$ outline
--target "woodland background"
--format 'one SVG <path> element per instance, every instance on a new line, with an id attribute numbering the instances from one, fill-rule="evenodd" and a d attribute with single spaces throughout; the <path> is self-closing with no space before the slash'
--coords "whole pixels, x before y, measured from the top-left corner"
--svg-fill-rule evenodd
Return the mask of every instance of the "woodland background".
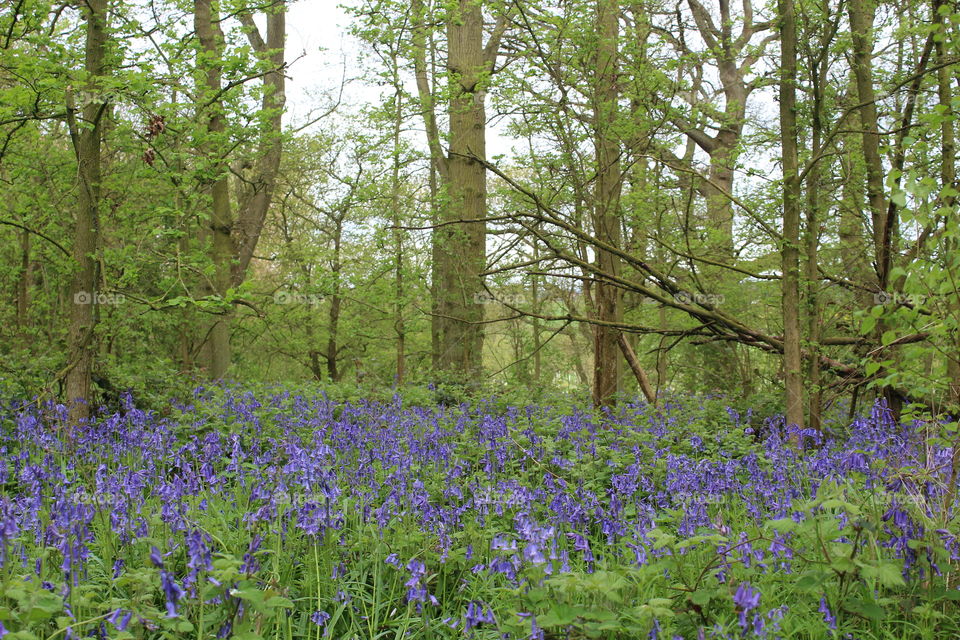
<path id="1" fill-rule="evenodd" d="M 0 342 L 0 384 L 5 395 L 53 397 L 69 402 L 75 418 L 126 388 L 147 399 L 184 380 L 316 381 L 379 389 L 402 385 L 497 391 L 589 390 L 597 406 L 642 393 L 651 399 L 671 391 L 717 392 L 786 411 L 788 421 L 817 429 L 824 409 L 881 395 L 896 412 L 910 402 L 938 412 L 960 405 L 956 132 L 960 90 L 960 12 L 949 1 L 781 0 L 777 3 L 629 0 L 357 0 L 346 4 L 363 55 L 345 63 L 345 82 L 289 118 L 286 82 L 298 73 L 297 52 L 285 50 L 287 2 L 90 0 L 85 3 L 14 0 L 0 10 Z M 510 152 L 489 153 L 491 136 L 510 145 Z"/>

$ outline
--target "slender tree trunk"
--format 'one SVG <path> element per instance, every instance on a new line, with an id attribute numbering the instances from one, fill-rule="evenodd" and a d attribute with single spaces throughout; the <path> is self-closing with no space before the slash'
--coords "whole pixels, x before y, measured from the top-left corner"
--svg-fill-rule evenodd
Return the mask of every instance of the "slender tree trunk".
<path id="1" fill-rule="evenodd" d="M 811 59 L 810 70 L 812 100 L 810 157 L 814 164 L 809 168 L 806 185 L 807 209 L 805 237 L 806 243 L 806 292 L 808 356 L 806 362 L 806 377 L 808 416 L 809 427 L 819 432 L 821 428 L 821 410 L 822 402 L 820 352 L 821 324 L 819 298 L 819 285 L 820 281 L 818 249 L 820 242 L 820 191 L 822 187 L 820 154 L 822 150 L 823 112 L 824 88 L 828 80 L 827 51 L 818 51 L 819 59 Z"/>
<path id="2" fill-rule="evenodd" d="M 636 379 L 639 387 L 649 404 L 656 406 L 657 402 L 656 394 L 649 382 L 649 380 L 632 346 L 631 346 L 623 333 L 619 333 L 618 338 L 618 344 Z"/>
<path id="3" fill-rule="evenodd" d="M 536 315 L 532 319 L 533 356 L 534 361 L 533 383 L 538 389 L 541 382 L 541 370 L 542 366 L 541 351 L 541 328 L 539 315 L 542 314 L 540 289 L 539 288 L 539 276 L 535 274 L 531 274 L 531 305 Z M 535 261 L 539 261 L 539 242 L 535 240 L 532 244 L 533 258 Z"/>
<path id="4" fill-rule="evenodd" d="M 597 170 L 593 212 L 595 235 L 601 240 L 618 248 L 621 243 L 619 207 L 623 178 L 620 163 L 620 147 L 613 128 L 617 115 L 617 102 L 619 95 L 617 87 L 619 20 L 619 0 L 597 0 L 597 29 L 599 36 L 596 55 L 594 102 L 594 141 Z M 597 324 L 594 328 L 593 402 L 596 406 L 613 405 L 618 392 L 619 328 Z M 618 287 L 598 282 L 595 291 L 596 318 L 602 322 L 619 322 L 622 318 L 622 292 Z M 620 273 L 620 260 L 606 251 L 597 250 L 596 262 L 601 270 L 616 275 Z"/>
<path id="5" fill-rule="evenodd" d="M 944 64 L 948 58 L 943 39 L 935 39 L 935 50 L 937 62 L 941 65 L 937 72 L 938 101 L 945 114 L 941 121 L 941 188 L 956 187 L 956 147 L 954 127 L 954 118 L 947 115 L 952 107 L 952 91 L 950 83 L 950 67 Z M 947 354 L 948 400 L 955 407 L 960 407 L 960 330 L 955 328 L 952 333 L 952 348 Z M 945 4 L 945 0 L 933 0 L 934 18 L 942 34 L 948 35 L 945 17 L 938 10 Z M 951 309 L 955 318 L 960 317 L 960 292 L 953 291 L 954 301 Z M 951 250 L 957 251 L 956 243 L 952 242 Z M 947 200 L 956 203 L 956 195 Z"/>
<path id="6" fill-rule="evenodd" d="M 807 184 L 807 211 L 805 236 L 806 244 L 806 278 L 807 336 L 809 355 L 806 362 L 806 382 L 805 386 L 808 390 L 808 412 L 810 428 L 820 431 L 821 426 L 821 415 L 822 393 L 820 387 L 820 372 L 819 345 L 821 329 L 819 298 L 819 285 L 818 250 L 820 239 L 819 224 L 819 192 L 821 185 L 819 162 L 808 171 Z M 816 157 L 821 151 L 821 119 L 819 111 L 820 95 L 814 95 L 815 103 L 811 129 L 811 156 Z"/>
<path id="7" fill-rule="evenodd" d="M 434 58 L 433 43 L 428 34 L 426 7 L 423 0 L 411 0 L 412 52 L 418 97 L 425 126 L 427 144 L 430 152 L 430 163 L 428 180 L 432 225 L 440 224 L 445 218 L 443 211 L 448 179 L 447 160 L 442 149 L 428 64 L 428 45 L 431 62 Z M 435 229 L 431 234 L 431 278 L 430 287 L 431 309 L 431 357 L 433 370 L 440 370 L 444 328 L 443 307 L 441 303 L 441 264 L 440 233 Z"/>
<path id="8" fill-rule="evenodd" d="M 84 127 L 78 127 L 71 117 L 71 129 L 78 165 L 78 207 L 76 215 L 72 255 L 76 266 L 70 286 L 70 314 L 68 340 L 69 361 L 65 377 L 65 391 L 70 424 L 75 424 L 89 416 L 95 346 L 94 333 L 97 316 L 96 304 L 99 275 L 97 254 L 100 237 L 99 214 L 101 195 L 101 150 L 103 127 L 107 104 L 102 96 L 106 90 L 100 84 L 106 72 L 108 0 L 88 0 L 83 6 L 86 23 L 86 36 L 84 69 L 88 77 L 86 96 L 81 112 Z"/>
<path id="9" fill-rule="evenodd" d="M 336 222 L 334 241 L 334 255 L 331 270 L 333 281 L 333 290 L 328 317 L 327 365 L 328 375 L 332 382 L 339 382 L 341 374 L 338 367 L 339 338 L 339 322 L 342 302 L 341 291 L 341 247 L 343 227 L 343 221 L 341 217 Z"/>
<path id="10" fill-rule="evenodd" d="M 447 225 L 442 228 L 439 240 L 441 311 L 444 317 L 441 351 L 441 366 L 467 381 L 478 380 L 482 369 L 483 319 L 484 305 L 477 303 L 483 291 L 482 271 L 485 267 L 486 212 L 485 139 L 485 74 L 489 68 L 483 45 L 483 20 L 481 3 L 474 0 L 458 0 L 447 20 L 448 68 L 451 78 L 449 112 L 448 203 L 444 210 Z"/>
<path id="11" fill-rule="evenodd" d="M 20 244 L 20 267 L 17 280 L 16 301 L 16 316 L 18 328 L 22 330 L 28 326 L 28 319 L 30 288 L 30 283 L 32 279 L 31 242 L 30 233 L 22 230 L 19 234 Z"/>
<path id="12" fill-rule="evenodd" d="M 439 371 L 441 366 L 441 360 L 443 321 L 441 314 L 439 278 L 440 253 L 439 246 L 439 234 L 435 229 L 431 234 L 431 276 L 429 289 L 431 310 L 430 324 L 431 344 L 431 366 L 434 371 Z M 436 225 L 441 223 L 443 219 L 439 203 L 440 196 L 437 181 L 437 168 L 432 162 L 429 168 L 429 181 L 428 185 L 431 205 L 431 224 Z"/>
<path id="13" fill-rule="evenodd" d="M 211 245 L 211 257 L 215 270 L 212 281 L 208 286 L 208 293 L 223 298 L 233 282 L 233 260 L 237 253 L 232 234 L 234 224 L 226 169 L 222 153 L 226 125 L 223 101 L 218 95 L 222 88 L 222 55 L 224 39 L 219 20 L 210 0 L 194 0 L 194 26 L 200 45 L 196 64 L 201 73 L 203 85 L 203 96 L 210 100 L 209 110 L 199 115 L 205 123 L 205 134 L 208 150 L 207 161 L 211 163 L 212 178 L 206 188 L 211 197 L 211 208 L 205 231 Z M 208 333 L 205 351 L 208 376 L 215 381 L 225 378 L 231 362 L 230 337 L 231 310 L 225 309 L 213 321 Z"/>
<path id="14" fill-rule="evenodd" d="M 781 47 L 780 112 L 783 177 L 783 201 L 782 294 L 784 337 L 784 353 L 783 364 L 785 377 L 786 423 L 802 429 L 804 424 L 803 391 L 800 324 L 800 268 L 799 264 L 801 187 L 799 171 L 796 112 L 797 44 L 795 11 L 793 0 L 779 0 Z"/>
<path id="15" fill-rule="evenodd" d="M 395 105 L 393 137 L 393 162 L 391 180 L 391 203 L 393 218 L 393 229 L 395 273 L 394 329 L 397 337 L 396 348 L 396 384 L 403 384 L 405 373 L 405 344 L 406 334 L 404 314 L 404 278 L 403 265 L 404 257 L 403 232 L 400 228 L 401 220 L 400 176 L 401 156 L 400 135 L 403 121 L 401 85 L 399 77 L 395 76 L 394 81 L 398 89 L 395 98 Z"/>

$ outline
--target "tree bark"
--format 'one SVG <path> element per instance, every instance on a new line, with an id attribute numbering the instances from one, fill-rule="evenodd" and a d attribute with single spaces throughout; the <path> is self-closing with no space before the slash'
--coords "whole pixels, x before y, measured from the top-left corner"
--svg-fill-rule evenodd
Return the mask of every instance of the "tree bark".
<path id="1" fill-rule="evenodd" d="M 805 234 L 806 258 L 805 286 L 807 321 L 806 325 L 808 346 L 811 355 L 806 360 L 805 375 L 806 379 L 808 418 L 809 427 L 819 432 L 821 427 L 821 414 L 822 392 L 820 388 L 820 378 L 819 343 L 822 324 L 820 316 L 819 293 L 820 276 L 818 251 L 820 240 L 819 219 L 821 179 L 820 162 L 809 169 L 807 176 L 807 209 Z M 821 151 L 822 137 L 822 94 L 820 80 L 815 80 L 813 91 L 813 112 L 811 120 L 811 157 L 817 157 Z M 823 70 L 822 78 L 826 73 L 826 65 L 810 70 L 814 75 Z"/>
<path id="2" fill-rule="evenodd" d="M 258 57 L 269 62 L 270 70 L 263 77 L 263 95 L 261 99 L 261 113 L 264 117 L 264 128 L 261 132 L 257 163 L 249 193 L 241 200 L 237 220 L 232 230 L 236 249 L 232 282 L 235 287 L 245 280 L 246 272 L 259 240 L 275 189 L 282 156 L 282 119 L 285 102 L 285 60 L 286 6 L 283 0 L 271 8 L 267 15 L 267 39 L 263 39 L 250 13 L 240 13 L 240 19 L 246 29 L 248 39 Z"/>
<path id="3" fill-rule="evenodd" d="M 656 406 L 657 402 L 657 397 L 641 364 L 634 350 L 631 346 L 622 332 L 618 332 L 618 344 L 637 381 L 640 388 L 645 397 L 650 404 Z"/>
<path id="4" fill-rule="evenodd" d="M 405 353 L 406 331 L 404 313 L 404 255 L 403 232 L 400 227 L 401 223 L 401 185 L 400 181 L 401 153 L 401 142 L 400 137 L 403 120 L 402 107 L 402 95 L 399 75 L 395 75 L 394 80 L 397 91 L 395 95 L 393 131 L 393 160 L 391 178 L 391 204 L 393 220 L 395 294 L 394 309 L 394 328 L 396 335 L 396 385 L 402 385 L 405 377 Z"/>
<path id="5" fill-rule="evenodd" d="M 593 211 L 594 232 L 597 238 L 608 244 L 619 247 L 621 243 L 621 234 L 619 208 L 623 179 L 620 161 L 620 145 L 613 129 L 617 114 L 617 102 L 619 95 L 617 84 L 618 66 L 619 0 L 596 0 L 598 39 L 595 70 L 596 83 L 593 96 L 594 142 L 597 171 Z M 594 328 L 593 402 L 597 406 L 614 405 L 619 389 L 618 363 L 619 331 L 613 327 L 597 324 Z M 600 322 L 619 322 L 622 318 L 622 292 L 620 288 L 606 283 L 598 283 L 595 289 L 595 313 Z M 596 261 L 600 269 L 618 275 L 621 267 L 619 258 L 607 251 L 597 248 Z"/>
<path id="6" fill-rule="evenodd" d="M 335 222 L 335 230 L 333 239 L 334 245 L 334 254 L 331 269 L 333 280 L 333 288 L 328 316 L 328 337 L 326 357 L 328 376 L 332 382 L 338 382 L 342 374 L 338 366 L 338 356 L 340 348 L 338 339 L 339 335 L 339 323 L 342 302 L 341 289 L 341 278 L 342 264 L 341 260 L 343 225 L 343 213 Z"/>
<path id="7" fill-rule="evenodd" d="M 485 111 L 486 75 L 492 64 L 485 54 L 483 43 L 483 20 L 481 3 L 471 0 L 458 0 L 447 19 L 448 69 L 450 76 L 448 180 L 448 201 L 443 210 L 447 225 L 441 228 L 438 239 L 440 313 L 442 318 L 440 366 L 465 381 L 477 380 L 482 370 L 483 318 L 484 305 L 478 303 L 483 291 L 482 273 L 486 265 L 486 209 L 485 140 L 486 118 Z"/>
<path id="8" fill-rule="evenodd" d="M 31 254 L 31 240 L 29 232 L 23 230 L 19 232 L 21 261 L 17 280 L 16 301 L 17 311 L 16 316 L 18 328 L 22 330 L 26 328 L 28 323 L 29 300 L 30 296 L 30 283 L 33 276 Z"/>
<path id="9" fill-rule="evenodd" d="M 796 111 L 797 43 L 795 10 L 793 0 L 779 0 L 781 44 L 781 68 L 779 109 L 781 133 L 783 184 L 782 306 L 784 330 L 784 352 L 783 363 L 785 378 L 786 423 L 802 430 L 804 423 L 804 414 L 800 324 L 800 268 L 799 263 L 801 186 L 799 172 Z"/>
<path id="10" fill-rule="evenodd" d="M 97 318 L 96 302 L 99 277 L 97 254 L 100 239 L 101 165 L 101 147 L 107 102 L 100 82 L 106 74 L 106 62 L 108 6 L 107 0 L 89 0 L 83 5 L 86 24 L 86 35 L 84 68 L 89 78 L 81 111 L 84 127 L 78 128 L 72 118 L 73 108 L 69 109 L 71 129 L 78 166 L 78 199 L 72 254 L 76 267 L 71 281 L 68 344 L 69 359 L 65 376 L 65 391 L 69 422 L 73 425 L 89 417 L 91 400 L 92 374 L 95 351 L 94 331 Z"/>
<path id="11" fill-rule="evenodd" d="M 233 261 L 238 252 L 232 235 L 234 226 L 226 166 L 223 154 L 225 130 L 226 126 L 223 101 L 219 94 L 222 88 L 222 63 L 224 40 L 219 18 L 210 0 L 194 0 L 194 28 L 200 44 L 197 56 L 197 67 L 201 74 L 203 89 L 201 96 L 210 99 L 207 111 L 198 115 L 204 123 L 208 162 L 212 176 L 204 187 L 211 197 L 211 207 L 204 232 L 210 242 L 210 256 L 215 270 L 212 280 L 207 286 L 206 294 L 223 298 L 233 282 Z M 225 378 L 231 362 L 230 333 L 231 310 L 224 307 L 213 321 L 208 333 L 205 348 L 207 374 L 213 381 Z"/>
<path id="12" fill-rule="evenodd" d="M 428 40 L 431 46 L 430 53 L 433 60 L 432 39 L 428 39 L 427 16 L 423 0 L 411 0 L 410 8 L 412 27 L 412 51 L 418 98 L 425 126 L 426 138 L 430 154 L 428 181 L 432 224 L 440 224 L 445 218 L 443 211 L 447 178 L 447 160 L 442 148 L 428 66 Z M 440 244 L 440 233 L 435 229 L 431 234 L 431 279 L 430 286 L 431 308 L 431 362 L 434 370 L 441 370 L 442 340 L 444 321 L 440 299 L 441 257 Z"/>
<path id="13" fill-rule="evenodd" d="M 882 246 L 887 205 L 883 187 L 884 174 L 879 147 L 880 141 L 877 109 L 872 70 L 873 42 L 872 37 L 874 10 L 870 0 L 850 0 L 848 7 L 853 45 L 853 69 L 859 103 L 858 111 L 861 128 L 861 141 L 867 181 L 867 200 L 871 215 L 878 284 L 882 291 L 886 286 L 889 269 L 889 247 Z"/>
<path id="14" fill-rule="evenodd" d="M 936 58 L 940 67 L 937 72 L 937 86 L 938 104 L 945 110 L 941 122 L 941 165 L 940 169 L 941 189 L 951 188 L 956 189 L 956 147 L 954 127 L 954 118 L 947 115 L 952 107 L 952 91 L 950 83 L 950 67 L 945 64 L 947 57 L 943 40 L 938 38 L 934 40 Z M 951 349 L 947 353 L 948 400 L 955 409 L 960 406 L 960 330 L 953 329 Z M 945 17 L 939 11 L 940 7 L 946 4 L 944 0 L 933 0 L 933 8 L 934 20 L 944 37 L 948 35 Z M 952 311 L 955 317 L 960 317 L 960 293 L 954 289 Z M 956 203 L 956 196 L 946 199 L 945 204 Z M 952 251 L 958 250 L 955 241 L 950 246 Z"/>

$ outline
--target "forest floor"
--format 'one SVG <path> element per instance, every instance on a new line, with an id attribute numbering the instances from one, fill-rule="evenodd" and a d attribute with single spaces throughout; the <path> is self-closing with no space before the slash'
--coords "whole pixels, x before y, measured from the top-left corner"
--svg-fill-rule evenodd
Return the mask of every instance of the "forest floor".
<path id="1" fill-rule="evenodd" d="M 829 421 L 823 433 L 786 434 L 779 416 L 742 415 L 717 398 L 676 398 L 657 407 L 631 403 L 601 414 L 574 406 L 508 406 L 494 399 L 454 406 L 408 406 L 403 400 L 336 402 L 321 396 L 215 389 L 198 391 L 159 414 L 128 404 L 77 429 L 67 429 L 62 407 L 8 404 L 0 415 L 0 630 L 3 638 L 649 638 L 945 638 L 960 634 L 956 497 L 951 450 L 925 438 L 924 424 L 896 424 L 880 406 L 851 422 Z"/>

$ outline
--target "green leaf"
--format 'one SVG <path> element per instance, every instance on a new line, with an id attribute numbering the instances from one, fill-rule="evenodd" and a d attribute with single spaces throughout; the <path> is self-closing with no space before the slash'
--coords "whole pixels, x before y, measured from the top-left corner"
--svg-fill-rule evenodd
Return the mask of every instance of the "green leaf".
<path id="1" fill-rule="evenodd" d="M 906 585 L 902 575 L 901 565 L 890 561 L 882 561 L 875 565 L 866 565 L 861 568 L 862 575 L 866 578 L 871 579 L 876 579 L 882 586 L 889 587 L 897 587 Z"/>
<path id="2" fill-rule="evenodd" d="M 844 603 L 845 608 L 861 615 L 875 621 L 881 621 L 886 619 L 887 615 L 885 609 L 874 602 L 862 600 L 856 600 L 848 601 Z"/>
<path id="3" fill-rule="evenodd" d="M 269 608 L 294 608 L 294 603 L 288 598 L 281 596 L 275 596 L 270 598 L 265 602 L 265 606 Z"/>
<path id="4" fill-rule="evenodd" d="M 794 531 L 799 527 L 799 523 L 795 522 L 792 518 L 781 518 L 767 522 L 767 526 L 779 532 L 789 532 Z"/>

